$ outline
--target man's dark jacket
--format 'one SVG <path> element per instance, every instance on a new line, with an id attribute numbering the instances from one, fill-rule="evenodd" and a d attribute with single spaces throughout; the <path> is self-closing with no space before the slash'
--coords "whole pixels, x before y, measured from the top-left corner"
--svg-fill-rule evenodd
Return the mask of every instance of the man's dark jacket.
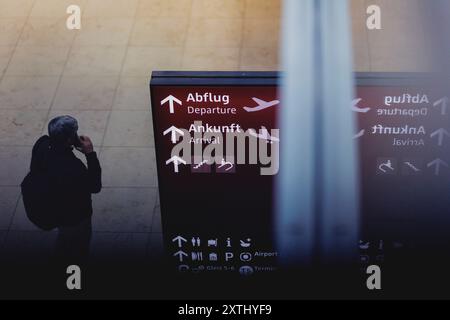
<path id="1" fill-rule="evenodd" d="M 52 189 L 54 194 L 52 207 L 57 209 L 58 215 L 58 226 L 72 226 L 78 224 L 83 220 L 91 217 L 93 212 L 91 194 L 99 193 L 102 187 L 101 176 L 101 169 L 99 161 L 95 152 L 86 155 L 87 163 L 87 168 L 80 159 L 75 156 L 72 147 L 59 146 L 52 143 L 48 136 L 42 136 L 33 147 L 31 165 L 31 171 L 44 170 L 50 175 L 53 187 Z"/>

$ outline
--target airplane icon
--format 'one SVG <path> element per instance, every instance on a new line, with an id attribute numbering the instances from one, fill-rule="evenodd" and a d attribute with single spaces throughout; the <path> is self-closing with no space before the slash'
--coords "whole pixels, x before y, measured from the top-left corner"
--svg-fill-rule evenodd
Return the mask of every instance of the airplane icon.
<path id="1" fill-rule="evenodd" d="M 277 105 L 281 102 L 277 100 L 270 101 L 270 102 L 259 99 L 255 97 L 251 98 L 259 105 L 255 107 L 244 107 L 244 111 L 245 110 L 248 112 L 254 112 L 263 110 Z"/>
<path id="2" fill-rule="evenodd" d="M 280 141 L 279 138 L 278 138 L 271 136 L 266 128 L 267 127 L 262 126 L 260 132 L 262 132 L 263 133 L 258 133 L 252 129 L 249 129 L 249 133 L 253 136 L 260 139 L 266 140 L 266 142 L 271 144 L 274 142 L 278 142 Z"/>
<path id="3" fill-rule="evenodd" d="M 358 99 L 354 99 L 352 102 L 352 111 L 360 113 L 366 113 L 372 109 L 370 108 L 364 108 L 358 107 L 359 102 L 363 100 L 359 98 Z"/>
<path id="4" fill-rule="evenodd" d="M 364 136 L 365 132 L 365 129 L 362 129 L 362 130 L 357 133 L 357 134 L 353 136 L 353 139 L 357 139 L 363 136 Z"/>

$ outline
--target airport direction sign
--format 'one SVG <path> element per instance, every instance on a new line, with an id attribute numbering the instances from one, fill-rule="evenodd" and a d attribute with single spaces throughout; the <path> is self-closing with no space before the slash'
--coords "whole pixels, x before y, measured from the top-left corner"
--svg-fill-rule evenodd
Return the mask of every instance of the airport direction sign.
<path id="1" fill-rule="evenodd" d="M 223 159 L 210 159 L 205 157 L 195 161 L 193 151 L 201 145 L 201 151 L 219 144 L 226 150 L 227 132 L 244 132 L 250 129 L 251 137 L 271 150 L 279 144 L 279 138 L 272 133 L 272 129 L 277 129 L 277 110 L 283 106 L 279 99 L 277 74 L 269 73 L 200 74 L 196 73 L 154 73 L 151 82 L 152 111 L 164 241 L 168 259 L 175 270 L 198 271 L 201 265 L 203 271 L 219 271 L 239 274 L 275 270 L 277 254 L 274 245 L 272 231 L 273 188 L 275 175 L 261 175 L 262 162 L 250 163 L 237 163 L 237 151 L 231 160 L 227 151 Z M 192 155 L 172 154 L 172 149 L 184 140 L 191 139 Z M 213 138 L 205 134 L 221 133 L 222 137 Z M 244 151 L 248 160 L 248 145 Z"/>
<path id="2" fill-rule="evenodd" d="M 152 111 L 163 230 L 166 251 L 175 269 L 199 272 L 199 265 L 203 270 L 234 272 L 248 275 L 259 270 L 272 271 L 277 270 L 277 253 L 273 239 L 274 176 L 260 175 L 261 164 L 244 164 L 212 163 L 204 159 L 192 164 L 171 154 L 173 147 L 196 130 L 213 131 L 249 130 L 249 134 L 272 145 L 282 143 L 282 129 L 277 126 L 277 116 L 283 105 L 279 94 L 277 73 L 199 72 L 155 72 L 151 82 Z M 356 96 L 349 107 L 358 121 L 353 139 L 358 143 L 359 149 L 361 183 L 362 237 L 407 242 L 410 235 L 416 231 L 407 227 L 426 213 L 435 214 L 449 209 L 448 182 L 450 175 L 450 139 L 448 135 L 450 128 L 447 93 L 437 91 L 421 74 L 356 74 Z M 203 147 L 216 143 L 226 144 L 225 140 L 201 140 Z M 280 129 L 280 137 L 273 137 L 271 129 Z M 428 207 L 429 202 L 435 204 L 433 208 Z"/>

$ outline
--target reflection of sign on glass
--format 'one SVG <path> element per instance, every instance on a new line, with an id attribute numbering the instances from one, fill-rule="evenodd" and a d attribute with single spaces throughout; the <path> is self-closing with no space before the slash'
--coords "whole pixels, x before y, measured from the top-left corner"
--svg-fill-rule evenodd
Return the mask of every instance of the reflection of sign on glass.
<path id="1" fill-rule="evenodd" d="M 358 105 L 362 100 L 363 99 L 359 98 L 352 101 L 352 111 L 359 113 L 366 113 L 370 111 L 371 109 L 372 108 L 359 107 Z"/>
<path id="2" fill-rule="evenodd" d="M 405 175 L 418 175 L 422 173 L 422 160 L 418 159 L 404 159 L 402 162 L 402 174 Z"/>
<path id="3" fill-rule="evenodd" d="M 439 176 L 443 167 L 448 167 L 448 163 L 438 158 L 427 164 L 427 167 L 430 168 L 434 169 L 434 175 Z"/>
<path id="4" fill-rule="evenodd" d="M 357 134 L 354 135 L 353 139 L 358 139 L 362 137 L 362 135 L 363 137 L 365 133 L 365 129 L 360 130 Z"/>
<path id="5" fill-rule="evenodd" d="M 360 255 L 360 263 L 364 264 L 368 264 L 370 259 L 371 258 L 367 255 Z"/>
<path id="6" fill-rule="evenodd" d="M 396 160 L 392 158 L 378 158 L 377 161 L 377 173 L 380 174 L 392 175 L 396 174 Z"/>
<path id="7" fill-rule="evenodd" d="M 438 146 L 442 146 L 444 142 L 444 138 L 448 137 L 449 139 L 450 137 L 450 135 L 448 131 L 443 128 L 441 128 L 437 130 L 430 135 L 431 138 L 437 138 L 437 144 Z"/>
<path id="8" fill-rule="evenodd" d="M 433 105 L 435 107 L 440 109 L 442 117 L 443 115 L 444 117 L 447 113 L 447 111 L 449 100 L 449 98 L 448 97 L 444 97 L 436 101 Z"/>
<path id="9" fill-rule="evenodd" d="M 359 247 L 361 250 L 365 250 L 369 249 L 370 245 L 370 242 L 361 240 L 359 242 Z"/>

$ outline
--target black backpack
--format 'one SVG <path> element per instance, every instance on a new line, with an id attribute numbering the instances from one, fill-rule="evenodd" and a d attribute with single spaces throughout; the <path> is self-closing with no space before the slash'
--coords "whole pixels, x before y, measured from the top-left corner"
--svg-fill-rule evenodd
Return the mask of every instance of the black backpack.
<path id="1" fill-rule="evenodd" d="M 27 216 L 31 222 L 39 228 L 46 231 L 50 231 L 58 226 L 58 218 L 57 206 L 55 202 L 56 189 L 55 180 L 51 175 L 47 168 L 39 168 L 39 170 L 33 168 L 24 179 L 21 185 L 22 195 L 25 209 Z M 48 144 L 48 140 L 42 139 L 44 143 Z"/>
<path id="2" fill-rule="evenodd" d="M 54 194 L 50 176 L 45 172 L 30 172 L 23 181 L 21 185 L 23 200 L 26 213 L 30 221 L 39 228 L 46 231 L 50 231 L 58 226 L 56 208 L 54 208 Z"/>

